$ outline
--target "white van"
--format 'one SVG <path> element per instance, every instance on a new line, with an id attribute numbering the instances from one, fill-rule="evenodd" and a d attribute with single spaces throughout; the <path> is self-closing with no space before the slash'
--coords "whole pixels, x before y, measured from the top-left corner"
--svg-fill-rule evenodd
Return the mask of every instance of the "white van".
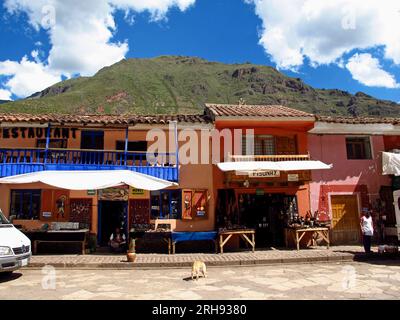
<path id="1" fill-rule="evenodd" d="M 0 273 L 11 273 L 21 267 L 28 265 L 31 257 L 31 241 L 21 232 L 17 229 L 6 219 L 1 210 L 0 211 Z"/>

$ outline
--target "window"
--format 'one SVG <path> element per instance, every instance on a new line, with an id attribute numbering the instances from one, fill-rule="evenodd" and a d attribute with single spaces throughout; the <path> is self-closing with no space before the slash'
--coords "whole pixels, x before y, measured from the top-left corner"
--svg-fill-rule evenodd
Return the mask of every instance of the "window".
<path id="1" fill-rule="evenodd" d="M 164 190 L 162 191 L 155 191 L 151 192 L 151 219 L 181 219 L 181 190 Z"/>
<path id="2" fill-rule="evenodd" d="M 15 216 L 15 219 L 39 219 L 40 215 L 41 191 L 39 190 L 11 190 L 11 201 L 10 216 Z"/>
<path id="3" fill-rule="evenodd" d="M 347 137 L 346 140 L 347 158 L 351 160 L 356 159 L 372 159 L 371 150 L 370 140 L 369 137 Z"/>
<path id="4" fill-rule="evenodd" d="M 50 139 L 49 142 L 49 148 L 59 149 L 63 149 L 67 148 L 67 139 Z M 37 147 L 40 148 L 44 149 L 46 146 L 46 139 L 38 139 L 37 142 Z"/>
<path id="5" fill-rule="evenodd" d="M 275 155 L 275 138 L 274 136 L 266 135 L 257 135 L 255 136 L 243 136 L 242 141 L 242 154 L 255 155 Z M 247 145 L 246 144 L 246 143 L 251 141 L 253 139 L 254 143 L 253 148 L 255 150 L 251 150 L 253 146 L 249 145 L 250 150 L 246 150 Z M 246 140 L 249 139 L 249 141 Z"/>
<path id="6" fill-rule="evenodd" d="M 103 150 L 104 148 L 104 131 L 82 131 L 81 134 L 81 149 L 98 150 Z"/>
<path id="7" fill-rule="evenodd" d="M 147 141 L 128 141 L 128 151 L 131 152 L 136 152 L 140 154 L 143 153 L 142 160 L 146 159 L 145 154 L 147 151 Z M 125 149 L 125 141 L 117 141 L 116 144 L 116 150 L 120 150 L 124 151 Z M 140 160 L 140 155 L 128 155 L 127 160 Z"/>

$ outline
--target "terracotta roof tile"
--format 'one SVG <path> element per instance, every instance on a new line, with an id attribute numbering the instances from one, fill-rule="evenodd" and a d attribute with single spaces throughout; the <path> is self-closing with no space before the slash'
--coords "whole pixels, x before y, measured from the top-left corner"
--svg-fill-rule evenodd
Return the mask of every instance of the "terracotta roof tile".
<path id="1" fill-rule="evenodd" d="M 130 114 L 124 115 L 80 115 L 58 114 L 45 114 L 41 115 L 23 114 L 0 114 L 0 123 L 8 122 L 15 123 L 19 122 L 60 123 L 89 124 L 114 125 L 131 125 L 140 123 L 141 124 L 167 124 L 171 121 L 177 121 L 181 123 L 210 123 L 211 119 L 206 115 L 134 115 Z"/>
<path id="2" fill-rule="evenodd" d="M 353 124 L 394 124 L 392 125 L 400 124 L 400 118 L 382 118 L 360 117 L 345 117 L 319 116 L 315 116 L 317 121 L 331 123 Z"/>
<path id="3" fill-rule="evenodd" d="M 292 118 L 299 117 L 314 117 L 314 115 L 298 110 L 286 107 L 279 105 L 238 105 L 216 104 L 206 104 L 206 113 L 208 113 L 214 117 L 261 117 L 280 118 L 284 118 L 288 117 Z"/>

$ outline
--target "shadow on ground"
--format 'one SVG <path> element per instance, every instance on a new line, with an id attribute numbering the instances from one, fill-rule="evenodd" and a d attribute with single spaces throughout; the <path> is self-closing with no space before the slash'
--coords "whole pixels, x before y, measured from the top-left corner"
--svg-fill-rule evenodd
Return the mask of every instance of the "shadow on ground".
<path id="1" fill-rule="evenodd" d="M 15 273 L 15 272 L 10 274 L 8 273 L 0 273 L 0 283 L 4 283 L 16 280 L 22 276 L 22 274 L 20 273 Z"/>

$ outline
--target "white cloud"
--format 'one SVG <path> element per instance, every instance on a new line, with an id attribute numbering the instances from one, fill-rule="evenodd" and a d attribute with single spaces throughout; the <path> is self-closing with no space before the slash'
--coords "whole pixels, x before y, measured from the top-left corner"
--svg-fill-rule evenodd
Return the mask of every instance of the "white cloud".
<path id="1" fill-rule="evenodd" d="M 400 1 L 396 0 L 338 0 L 332 1 L 310 0 L 244 0 L 248 3 L 254 3 L 256 14 L 263 20 L 263 28 L 260 38 L 260 43 L 280 69 L 295 69 L 302 65 L 306 56 L 313 66 L 323 64 L 340 63 L 344 55 L 355 49 L 366 49 L 381 45 L 384 49 L 385 58 L 391 60 L 396 64 L 400 64 Z"/>
<path id="2" fill-rule="evenodd" d="M 12 95 L 10 91 L 9 90 L 1 89 L 0 90 L 0 100 L 11 100 L 11 95 Z"/>
<path id="3" fill-rule="evenodd" d="M 9 60 L 0 62 L 0 74 L 8 77 L 8 79 L 4 84 L 7 90 L 19 97 L 25 97 L 35 92 L 42 90 L 47 87 L 62 80 L 60 75 L 49 70 L 48 66 L 43 65 L 40 61 L 37 62 L 29 61 L 26 56 L 19 62 L 11 61 Z"/>
<path id="4" fill-rule="evenodd" d="M 4 5 L 9 13 L 25 12 L 28 16 L 30 25 L 38 31 L 42 28 L 47 30 L 51 47 L 46 63 L 38 62 L 38 54 L 32 53 L 35 62 L 24 60 L 25 65 L 37 64 L 36 72 L 41 71 L 42 79 L 37 83 L 48 83 L 49 79 L 57 80 L 63 75 L 70 77 L 75 74 L 86 76 L 92 75 L 102 68 L 113 64 L 123 59 L 129 50 L 128 43 L 112 41 L 114 34 L 117 30 L 114 18 L 115 11 L 120 10 L 140 12 L 149 11 L 153 20 L 159 20 L 164 18 L 171 7 L 176 7 L 183 11 L 195 3 L 195 0 L 73 0 L 66 1 L 59 0 L 5 0 Z M 19 64 L 20 68 L 11 77 L 16 78 L 19 72 L 24 72 L 24 77 L 19 77 L 20 81 L 14 80 L 24 88 L 19 89 L 8 81 L 7 85 L 17 96 L 22 97 L 32 93 L 27 90 L 31 85 L 22 83 L 23 78 L 26 78 L 25 68 L 22 63 L 14 62 L 15 66 Z M 46 88 L 41 86 L 40 90 Z"/>
<path id="5" fill-rule="evenodd" d="M 389 73 L 382 69 L 378 59 L 372 57 L 370 54 L 365 53 L 363 54 L 356 54 L 351 57 L 346 65 L 346 67 L 351 73 L 354 79 L 367 86 L 381 87 L 392 88 L 399 88 L 400 86 L 396 81 L 395 77 Z"/>

